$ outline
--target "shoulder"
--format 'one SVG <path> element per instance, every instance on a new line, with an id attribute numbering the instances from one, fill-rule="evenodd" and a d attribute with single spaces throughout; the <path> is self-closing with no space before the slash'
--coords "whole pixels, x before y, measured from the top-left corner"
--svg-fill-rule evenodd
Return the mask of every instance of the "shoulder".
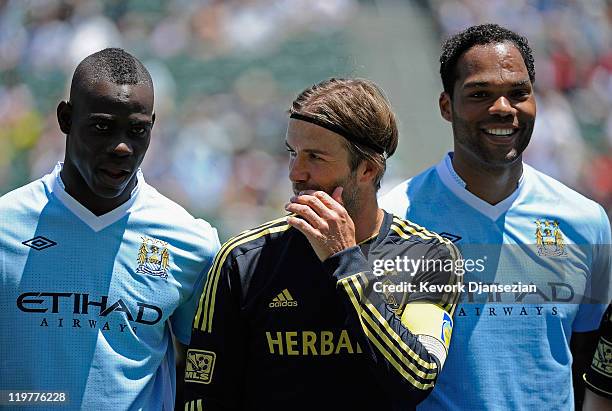
<path id="1" fill-rule="evenodd" d="M 588 211 L 599 210 L 600 206 L 594 201 L 572 189 L 554 178 L 543 173 L 524 163 L 524 172 L 526 177 L 532 180 L 531 184 L 538 197 L 543 199 L 563 201 L 574 206 L 586 207 Z"/>
<path id="2" fill-rule="evenodd" d="M 219 247 L 219 241 L 217 231 L 209 222 L 195 217 L 178 204 L 160 193 L 150 185 L 144 183 L 141 193 L 142 197 L 133 211 L 134 216 L 142 224 L 146 225 L 148 229 L 160 230 L 165 235 L 185 245 L 181 248 L 198 248 L 208 254 L 215 254 Z"/>
<path id="3" fill-rule="evenodd" d="M 432 231 L 409 220 L 394 216 L 389 229 L 388 237 L 394 245 L 405 249 L 414 248 L 415 252 L 421 253 L 424 249 L 432 256 L 439 258 L 448 257 L 455 259 L 460 259 L 459 249 L 449 240 Z"/>
<path id="4" fill-rule="evenodd" d="M 288 238 L 295 230 L 290 230 L 291 226 L 287 222 L 288 215 L 280 218 L 269 221 L 254 228 L 246 230 L 231 238 L 223 244 L 218 255 L 219 258 L 225 259 L 229 256 L 236 258 L 247 253 L 253 252 L 260 253 L 264 246 L 273 247 L 285 243 Z"/>
<path id="5" fill-rule="evenodd" d="M 158 213 L 162 212 L 167 214 L 171 214 L 172 218 L 178 222 L 191 220 L 193 217 L 190 213 L 181 206 L 172 200 L 160 193 L 152 186 L 147 183 L 143 183 L 142 188 L 142 197 L 141 206 L 143 206 L 155 213 Z"/>
<path id="6" fill-rule="evenodd" d="M 604 209 L 596 202 L 579 193 L 553 178 L 525 164 L 524 173 L 526 177 L 530 179 L 531 190 L 530 195 L 530 202 L 548 207 L 553 207 L 569 221 L 577 225 L 599 226 L 610 226 Z"/>
<path id="7" fill-rule="evenodd" d="M 415 197 L 419 195 L 423 187 L 432 185 L 437 178 L 437 173 L 434 166 L 429 168 L 417 175 L 408 179 L 397 185 L 385 194 L 379 197 L 379 203 L 380 207 L 393 214 L 400 216 L 405 216 L 410 208 L 411 204 L 415 201 Z"/>
<path id="8" fill-rule="evenodd" d="M 12 212 L 25 213 L 34 211 L 35 212 L 41 211 L 49 201 L 45 186 L 41 178 L 28 184 L 13 190 L 0 197 L 0 213 L 4 214 Z"/>

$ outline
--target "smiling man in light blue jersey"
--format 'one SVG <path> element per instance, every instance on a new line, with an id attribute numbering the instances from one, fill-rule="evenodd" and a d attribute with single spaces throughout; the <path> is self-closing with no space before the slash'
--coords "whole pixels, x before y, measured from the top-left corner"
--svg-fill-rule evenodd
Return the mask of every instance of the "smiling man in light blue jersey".
<path id="1" fill-rule="evenodd" d="M 523 163 L 520 157 L 530 140 L 535 120 L 536 108 L 533 86 L 535 75 L 533 56 L 526 39 L 497 25 L 483 25 L 469 28 L 446 41 L 440 61 L 444 91 L 440 97 L 441 115 L 453 125 L 454 149 L 440 163 L 398 186 L 381 199 L 382 208 L 430 228 L 456 243 L 466 260 L 465 291 L 456 312 L 453 339 L 445 369 L 431 395 L 418 409 L 427 410 L 566 410 L 574 408 L 573 370 L 578 404 L 582 385 L 576 385 L 591 357 L 595 341 L 592 331 L 596 330 L 609 297 L 610 257 L 610 226 L 604 210 L 597 204 Z M 467 260 L 475 260 L 471 267 L 467 268 Z"/>
<path id="2" fill-rule="evenodd" d="M 219 246 L 217 231 L 204 221 L 195 219 L 181 207 L 160 194 L 145 182 L 139 168 L 148 147 L 155 116 L 153 112 L 153 87 L 150 75 L 141 62 L 121 49 L 106 49 L 89 56 L 79 64 L 73 76 L 69 101 L 62 101 L 57 108 L 59 125 L 66 138 L 66 151 L 63 163 L 59 163 L 51 173 L 0 198 L 0 408 L 18 409 L 36 402 L 43 408 L 63 409 L 174 410 L 175 368 L 173 337 L 184 345 L 189 343 L 193 315 L 206 273 Z"/>

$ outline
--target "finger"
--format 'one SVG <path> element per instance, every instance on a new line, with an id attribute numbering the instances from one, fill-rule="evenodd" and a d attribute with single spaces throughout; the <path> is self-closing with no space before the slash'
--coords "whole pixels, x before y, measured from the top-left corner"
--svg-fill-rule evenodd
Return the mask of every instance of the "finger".
<path id="1" fill-rule="evenodd" d="M 320 237 L 320 232 L 314 228 L 306 221 L 302 219 L 295 217 L 287 217 L 287 223 L 301 232 L 308 238 L 316 239 Z"/>
<path id="2" fill-rule="evenodd" d="M 288 203 L 285 207 L 286 211 L 292 212 L 305 219 L 313 228 L 318 229 L 327 229 L 328 225 L 312 208 L 307 205 L 296 203 Z"/>
<path id="3" fill-rule="evenodd" d="M 340 197 L 340 201 L 333 197 L 333 194 L 339 189 L 335 189 L 331 196 L 324 192 L 320 191 L 316 192 L 315 195 L 327 208 L 334 211 L 339 215 L 344 215 L 346 212 Z"/>
<path id="4" fill-rule="evenodd" d="M 332 198 L 340 204 L 343 204 L 342 195 L 343 191 L 343 187 L 341 186 L 339 186 L 335 188 L 332 194 Z"/>
<path id="5" fill-rule="evenodd" d="M 318 196 L 314 195 L 301 195 L 292 199 L 292 204 L 302 204 L 307 206 L 313 210 L 320 217 L 325 220 L 333 219 L 337 217 L 337 214 L 321 201 Z M 322 193 L 323 195 L 327 195 L 322 192 L 317 192 L 313 194 Z"/>
<path id="6" fill-rule="evenodd" d="M 290 201 L 295 202 L 296 202 L 297 199 L 302 196 L 313 196 L 319 191 L 313 190 L 303 190 L 305 191 L 300 191 L 298 194 L 291 197 Z"/>

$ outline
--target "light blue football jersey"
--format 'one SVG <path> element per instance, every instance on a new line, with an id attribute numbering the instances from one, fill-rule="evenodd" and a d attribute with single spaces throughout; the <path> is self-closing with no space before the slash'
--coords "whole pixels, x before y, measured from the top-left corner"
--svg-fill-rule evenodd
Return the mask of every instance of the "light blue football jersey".
<path id="1" fill-rule="evenodd" d="M 490 205 L 468 191 L 463 180 L 454 172 L 450 152 L 440 163 L 396 187 L 380 199 L 381 207 L 401 217 L 409 219 L 450 239 L 461 249 L 466 266 L 471 259 L 471 266 L 464 274 L 464 290 L 454 316 L 455 323 L 448 358 L 432 393 L 417 409 L 422 410 L 569 410 L 574 408 L 571 369 L 572 358 L 569 346 L 572 331 L 583 332 L 596 330 L 610 295 L 610 224 L 604 211 L 599 205 L 525 164 L 517 189 L 506 199 L 495 205 Z M 497 289 L 478 287 L 492 283 Z"/>
<path id="2" fill-rule="evenodd" d="M 203 220 L 195 219 L 181 207 L 160 194 L 145 182 L 139 170 L 138 182 L 128 201 L 112 211 L 97 217 L 66 193 L 60 177 L 61 162 L 53 172 L 0 198 L 0 388 L 6 400 L 9 392 L 20 391 L 66 393 L 67 403 L 56 402 L 40 409 L 173 410 L 175 393 L 175 361 L 171 332 L 183 344 L 189 343 L 194 312 L 212 259 L 220 246 L 216 230 Z M 18 408 L 19 403 L 5 403 L 1 407 Z"/>

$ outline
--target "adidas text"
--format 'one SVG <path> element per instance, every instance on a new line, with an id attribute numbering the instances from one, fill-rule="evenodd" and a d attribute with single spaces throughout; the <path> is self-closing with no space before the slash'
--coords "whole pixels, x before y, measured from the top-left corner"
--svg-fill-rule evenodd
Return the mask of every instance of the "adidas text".
<path id="1" fill-rule="evenodd" d="M 268 304 L 270 308 L 285 307 L 291 307 L 296 306 L 298 305 L 297 301 L 274 301 Z"/>

